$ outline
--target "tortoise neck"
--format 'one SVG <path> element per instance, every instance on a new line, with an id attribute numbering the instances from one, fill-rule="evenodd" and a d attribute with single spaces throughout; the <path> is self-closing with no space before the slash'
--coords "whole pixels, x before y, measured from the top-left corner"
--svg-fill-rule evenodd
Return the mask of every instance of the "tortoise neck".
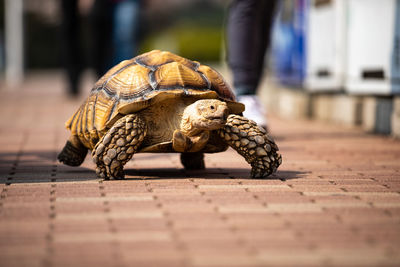
<path id="1" fill-rule="evenodd" d="M 186 107 L 183 112 L 181 121 L 180 126 L 180 130 L 184 135 L 189 136 L 194 136 L 200 134 L 203 130 L 196 128 L 193 123 L 193 116 L 197 113 L 196 108 L 194 104 L 191 104 Z"/>

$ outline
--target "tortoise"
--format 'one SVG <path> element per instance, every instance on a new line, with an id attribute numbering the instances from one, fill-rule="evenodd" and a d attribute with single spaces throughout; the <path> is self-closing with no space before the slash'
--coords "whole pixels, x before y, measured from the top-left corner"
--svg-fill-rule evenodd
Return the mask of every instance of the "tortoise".
<path id="1" fill-rule="evenodd" d="M 92 150 L 93 161 L 96 165 L 96 173 L 99 178 L 110 179 L 124 179 L 123 167 L 135 153 L 148 152 L 181 152 L 181 162 L 186 169 L 205 169 L 204 153 L 213 153 L 225 151 L 230 146 L 243 156 L 252 167 L 251 177 L 256 178 L 265 177 L 276 171 L 282 160 L 277 146 L 265 129 L 241 115 L 245 108 L 243 104 L 237 102 L 233 92 L 220 74 L 210 67 L 184 58 L 169 52 L 154 50 L 124 61 L 112 68 L 96 82 L 87 99 L 66 123 L 66 128 L 70 130 L 71 134 L 63 149 L 58 156 L 59 161 L 70 166 L 78 166 L 84 161 L 88 150 Z"/>

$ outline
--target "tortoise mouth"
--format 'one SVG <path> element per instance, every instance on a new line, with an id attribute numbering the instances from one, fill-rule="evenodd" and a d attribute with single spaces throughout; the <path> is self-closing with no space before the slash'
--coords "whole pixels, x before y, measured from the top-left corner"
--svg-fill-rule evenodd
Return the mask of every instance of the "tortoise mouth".
<path id="1" fill-rule="evenodd" d="M 216 121 L 220 120 L 221 121 L 226 121 L 228 116 L 227 113 L 225 113 L 221 115 L 211 115 L 206 117 L 207 120 Z"/>
<path id="2" fill-rule="evenodd" d="M 204 129 L 214 130 L 222 128 L 226 123 L 226 118 L 216 117 L 212 118 L 207 118 L 207 126 L 203 128 L 206 128 Z"/>

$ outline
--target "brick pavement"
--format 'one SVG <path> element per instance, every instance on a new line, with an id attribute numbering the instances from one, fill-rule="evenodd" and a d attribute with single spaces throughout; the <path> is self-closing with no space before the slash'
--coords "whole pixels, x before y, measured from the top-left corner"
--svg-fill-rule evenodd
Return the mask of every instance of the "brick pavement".
<path id="1" fill-rule="evenodd" d="M 283 156 L 283 164 L 269 180 L 249 180 L 249 165 L 232 150 L 219 154 L 206 156 L 207 171 L 184 172 L 176 154 L 138 154 L 127 166 L 127 179 L 123 181 L 104 181 L 97 179 L 93 170 L 94 166 L 89 156 L 81 167 L 75 168 L 61 165 L 55 160 L 68 135 L 62 124 L 81 102 L 67 99 L 63 96 L 60 76 L 56 74 L 31 76 L 19 92 L 1 91 L 0 111 L 0 266 L 326 266 L 400 266 L 400 141 L 387 137 L 364 134 L 358 130 L 306 121 L 288 121 L 271 116 L 270 125 Z"/>

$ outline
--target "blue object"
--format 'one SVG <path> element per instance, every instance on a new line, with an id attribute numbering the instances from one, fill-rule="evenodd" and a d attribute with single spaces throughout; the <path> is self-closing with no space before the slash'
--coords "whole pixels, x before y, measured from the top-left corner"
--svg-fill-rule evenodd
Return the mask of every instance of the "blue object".
<path id="1" fill-rule="evenodd" d="M 272 40 L 272 49 L 273 65 L 276 74 L 281 83 L 292 86 L 298 87 L 302 87 L 306 72 L 306 51 L 305 47 L 306 35 L 306 25 L 305 16 L 308 0 L 286 0 L 281 2 L 278 16 L 275 22 Z"/>
<path id="2" fill-rule="evenodd" d="M 125 0 L 123 1 L 118 1 L 115 5 L 114 10 L 113 23 L 113 45 L 114 49 L 113 66 L 124 60 L 129 59 L 133 57 L 137 54 L 138 39 L 138 35 L 140 10 L 140 0 Z"/>
<path id="3" fill-rule="evenodd" d="M 393 41 L 393 44 L 391 60 L 391 78 L 392 92 L 395 93 L 400 93 L 400 0 L 396 1 L 395 25 L 395 29 Z"/>

